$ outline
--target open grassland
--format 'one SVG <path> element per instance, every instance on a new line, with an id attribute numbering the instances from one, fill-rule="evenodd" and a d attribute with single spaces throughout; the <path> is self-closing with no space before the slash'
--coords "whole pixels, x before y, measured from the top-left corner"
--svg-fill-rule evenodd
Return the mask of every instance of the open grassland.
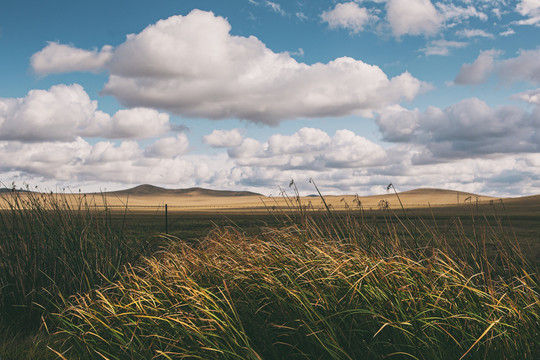
<path id="1" fill-rule="evenodd" d="M 261 195 L 253 195 L 249 193 L 239 196 L 217 196 L 206 192 L 202 189 L 184 193 L 178 193 L 174 190 L 162 191 L 125 191 L 97 194 L 81 194 L 77 193 L 63 194 L 60 200 L 68 203 L 72 209 L 86 203 L 90 206 L 122 211 L 127 207 L 133 212 L 141 212 L 158 211 L 168 205 L 168 209 L 175 212 L 232 213 L 250 213 L 265 214 L 268 210 L 281 211 L 291 209 L 290 199 L 283 190 L 279 196 L 269 197 Z M 392 191 L 386 194 L 369 196 L 343 195 L 338 196 L 332 195 L 324 197 L 324 202 L 320 196 L 300 196 L 295 199 L 294 211 L 299 207 L 315 210 L 323 210 L 328 206 L 335 210 L 344 210 L 360 206 L 366 210 L 375 210 L 386 207 L 399 208 L 397 207 L 414 208 L 443 207 L 463 205 L 487 206 L 498 198 L 477 195 L 468 193 L 435 189 L 421 189 L 400 193 L 398 199 Z M 57 202 L 59 194 L 37 193 L 38 197 L 46 204 Z M 35 198 L 37 194 L 28 192 L 19 194 L 22 199 L 29 197 Z M 5 202 L 0 201 L 0 208 L 9 207 Z"/>
<path id="2" fill-rule="evenodd" d="M 323 208 L 305 206 L 304 198 L 282 198 L 283 204 L 259 213 L 172 212 L 167 219 L 168 236 L 159 234 L 165 232 L 164 214 L 158 210 L 134 211 L 107 208 L 74 196 L 43 197 L 11 192 L 6 200 L 7 210 L 0 211 L 0 358 L 5 359 L 284 359 L 384 359 L 536 359 L 540 353 L 540 304 L 537 247 L 539 241 L 539 214 L 506 201 L 468 202 L 465 206 L 424 209 L 409 207 L 401 196 L 387 206 L 368 209 L 367 201 L 352 197 L 345 212 L 336 211 L 331 201 L 318 198 Z"/>

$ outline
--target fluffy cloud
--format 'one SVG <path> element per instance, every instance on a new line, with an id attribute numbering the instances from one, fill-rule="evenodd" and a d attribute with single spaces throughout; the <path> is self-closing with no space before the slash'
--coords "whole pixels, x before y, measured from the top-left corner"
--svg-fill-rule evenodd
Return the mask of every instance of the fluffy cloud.
<path id="1" fill-rule="evenodd" d="M 229 148 L 228 152 L 231 158 L 240 166 L 278 167 L 284 169 L 323 170 L 337 168 L 350 168 L 375 166 L 386 160 L 386 152 L 380 146 L 361 136 L 355 134 L 349 130 L 338 130 L 332 137 L 320 129 L 308 128 L 303 128 L 292 135 L 274 134 L 264 143 L 246 137 L 239 146 Z"/>
<path id="2" fill-rule="evenodd" d="M 442 25 L 443 17 L 437 11 L 430 0 L 389 0 L 386 5 L 387 13 L 387 19 L 395 36 L 399 37 L 406 34 L 415 35 L 432 35 L 438 32 Z"/>
<path id="3" fill-rule="evenodd" d="M 430 0 L 388 0 L 386 5 L 387 15 L 387 19 L 394 34 L 397 38 L 403 35 L 424 35 L 428 36 L 436 34 L 444 27 L 451 28 L 471 18 L 477 18 L 482 21 L 486 21 L 488 17 L 485 13 L 470 5 L 466 7 L 461 7 L 451 3 L 443 2 L 438 2 L 434 5 Z M 462 36 L 472 37 L 473 36 L 482 36 L 473 30 L 463 32 Z M 481 35 L 487 35 L 486 32 Z"/>
<path id="4" fill-rule="evenodd" d="M 104 70 L 105 66 L 112 57 L 113 51 L 112 46 L 104 45 L 100 51 L 94 50 L 90 51 L 76 48 L 72 46 L 61 44 L 54 42 L 49 42 L 45 48 L 31 56 L 31 63 L 32 67 L 37 74 L 44 75 L 55 73 L 78 71 L 83 71 L 98 72 Z"/>
<path id="5" fill-rule="evenodd" d="M 346 3 L 338 3 L 331 11 L 324 11 L 321 15 L 322 20 L 328 23 L 330 28 L 343 28 L 348 29 L 353 33 L 357 33 L 363 30 L 364 26 L 369 22 L 371 17 L 366 8 L 362 8 L 353 2 L 348 2 Z"/>
<path id="6" fill-rule="evenodd" d="M 142 151 L 136 141 L 124 141 L 118 146 L 111 142 L 100 142 L 93 146 L 88 154 L 84 157 L 84 161 L 88 164 L 109 164 L 119 162 L 133 161 L 142 157 Z"/>
<path id="7" fill-rule="evenodd" d="M 0 141 L 0 172 L 4 178 L 35 184 L 48 184 L 52 190 L 57 186 L 83 187 L 85 191 L 102 189 L 104 183 L 109 188 L 121 188 L 142 183 L 147 183 L 174 188 L 197 186 L 225 189 L 247 189 L 268 194 L 278 194 L 277 186 L 286 187 L 294 178 L 303 194 L 314 193 L 314 187 L 306 181 L 313 177 L 324 194 L 363 194 L 384 193 L 386 184 L 392 182 L 401 190 L 428 186 L 469 191 L 488 194 L 512 195 L 540 193 L 540 157 L 537 153 L 490 156 L 471 159 L 441 159 L 436 163 L 422 160 L 429 148 L 422 144 L 402 143 L 385 149 L 348 130 L 339 130 L 332 136 L 318 129 L 305 128 L 291 135 L 276 134 L 263 143 L 246 137 L 240 145 L 229 149 L 229 155 L 222 153 L 210 156 L 185 154 L 178 156 L 186 150 L 187 142 L 183 134 L 175 138 L 165 138 L 143 147 L 135 141 L 112 142 L 103 141 L 93 145 L 79 137 L 72 142 L 46 142 L 29 144 L 15 141 Z M 404 135 L 408 141 L 417 136 L 418 130 L 413 120 L 408 136 Z"/>
<path id="8" fill-rule="evenodd" d="M 0 99 L 0 139 L 13 139 L 25 141 L 58 140 L 73 140 L 79 132 L 93 122 L 102 122 L 107 115 L 97 110 L 97 102 L 92 101 L 80 85 L 56 85 L 47 90 L 32 90 L 23 98 L 8 98 Z"/>
<path id="9" fill-rule="evenodd" d="M 103 141 L 92 145 L 80 137 L 71 142 L 44 142 L 31 144 L 14 141 L 0 141 L 0 173 L 18 173 L 21 178 L 28 182 L 34 179 L 52 179 L 72 185 L 79 183 L 113 183 L 136 184 L 145 183 L 166 184 L 193 183 L 213 175 L 204 163 L 184 159 L 176 155 L 185 152 L 188 144 L 185 135 L 181 134 L 176 138 L 163 138 L 143 149 L 136 141 L 124 141 L 118 144 L 108 141 Z M 222 167 L 228 161 L 221 160 Z M 220 168 L 217 163 L 216 170 Z"/>
<path id="10" fill-rule="evenodd" d="M 516 7 L 516 11 L 527 18 L 523 20 L 515 21 L 519 25 L 533 25 L 540 26 L 540 0 L 521 0 Z"/>
<path id="11" fill-rule="evenodd" d="M 492 73 L 496 73 L 505 83 L 521 82 L 540 83 L 540 62 L 537 60 L 540 59 L 540 49 L 533 50 L 521 50 L 518 56 L 503 60 L 496 60 L 502 53 L 496 50 L 482 51 L 476 60 L 471 64 L 463 64 L 455 80 L 455 84 L 479 84 L 485 82 Z"/>
<path id="12" fill-rule="evenodd" d="M 121 110 L 111 116 L 97 109 L 97 102 L 90 99 L 88 95 L 79 84 L 72 85 L 59 85 L 53 86 L 48 90 L 32 90 L 23 98 L 0 98 L 0 140 L 15 140 L 31 142 L 46 141 L 73 141 L 77 136 L 114 138 L 143 138 L 161 135 L 169 130 L 169 116 L 152 109 L 137 108 L 126 110 Z"/>
<path id="13" fill-rule="evenodd" d="M 538 0 L 521 0 L 516 9 L 522 16 L 537 15 L 540 11 L 540 1 Z"/>
<path id="14" fill-rule="evenodd" d="M 540 0 L 521 0 L 519 4 L 517 5 L 516 10 L 522 15 L 528 17 L 528 19 L 524 20 L 518 22 L 518 24 L 523 25 L 540 25 Z"/>
<path id="15" fill-rule="evenodd" d="M 146 148 L 145 154 L 150 157 L 169 158 L 173 158 L 186 153 L 189 146 L 189 142 L 186 135 L 182 133 L 175 137 L 169 137 L 161 138 L 157 140 L 153 144 Z"/>
<path id="16" fill-rule="evenodd" d="M 151 25 L 138 34 L 128 35 L 126 41 L 116 49 L 107 65 L 111 75 L 102 93 L 115 96 L 126 107 L 148 107 L 165 110 L 180 115 L 215 119 L 236 118 L 274 125 L 285 119 L 356 115 L 370 116 L 372 112 L 404 100 L 413 100 L 417 94 L 428 86 L 407 72 L 390 79 L 379 67 L 346 57 L 338 58 L 325 64 L 321 63 L 310 65 L 298 62 L 287 53 L 274 53 L 254 36 L 246 37 L 230 35 L 231 27 L 227 20 L 208 12 L 194 10 L 186 16 L 174 16 Z"/>
<path id="17" fill-rule="evenodd" d="M 459 102 L 443 110 L 435 107 L 429 107 L 424 113 L 417 110 L 409 110 L 396 106 L 381 113 L 377 119 L 377 124 L 386 141 L 408 143 L 425 147 L 412 159 L 417 163 L 430 162 L 443 162 L 447 159 L 458 159 L 483 157 L 507 153 L 540 152 L 540 108 L 529 113 L 517 107 L 507 106 L 492 108 L 484 102 L 475 98 L 470 98 Z"/>
<path id="18" fill-rule="evenodd" d="M 204 142 L 210 146 L 216 148 L 228 148 L 235 147 L 241 144 L 244 137 L 240 129 L 224 130 L 219 130 L 215 129 L 212 133 L 207 135 L 203 137 Z"/>
<path id="19" fill-rule="evenodd" d="M 480 84 L 486 82 L 493 71 L 496 57 L 500 55 L 500 52 L 495 50 L 490 50 L 486 51 L 482 51 L 476 60 L 471 64 L 463 64 L 460 71 L 453 82 L 461 85 Z"/>
<path id="20" fill-rule="evenodd" d="M 263 143 L 247 138 L 244 142 L 253 141 L 262 157 L 253 156 L 247 164 L 241 163 L 249 158 L 228 158 L 226 153 L 209 156 L 189 155 L 169 157 L 155 157 L 151 150 L 153 144 L 142 149 L 136 142 L 127 141 L 117 144 L 106 141 L 92 145 L 80 138 L 70 143 L 47 142 L 34 144 L 0 141 L 0 172 L 3 177 L 31 184 L 47 184 L 52 190 L 57 186 L 83 187 L 85 191 L 102 189 L 104 183 L 109 188 L 121 188 L 142 183 L 147 183 L 174 188 L 197 186 L 225 189 L 247 189 L 268 194 L 278 194 L 277 186 L 287 187 L 291 179 L 295 179 L 302 193 L 309 194 L 315 191 L 308 179 L 313 177 L 324 194 L 358 193 L 362 195 L 385 192 L 385 186 L 391 181 L 401 190 L 423 187 L 434 187 L 456 189 L 487 194 L 510 195 L 540 193 L 540 155 L 534 153 L 459 160 L 448 162 L 424 164 L 415 159 L 423 150 L 421 146 L 406 144 L 399 144 L 386 150 L 386 155 L 366 166 L 363 157 L 370 156 L 373 145 L 349 131 L 338 132 L 332 137 L 316 129 L 307 129 L 275 141 L 271 151 L 269 140 Z M 321 153 L 330 148 L 343 147 L 324 157 L 320 163 L 311 162 L 300 149 L 282 146 L 286 140 L 303 139 Z M 359 162 L 356 167 L 351 160 L 347 165 L 327 163 L 331 160 L 346 160 L 356 157 Z M 286 160 L 280 163 L 275 160 L 281 155 Z"/>
<path id="21" fill-rule="evenodd" d="M 521 15 L 526 16 L 535 15 L 540 9 L 540 1 L 536 0 L 522 0 L 517 4 L 516 9 Z"/>
<path id="22" fill-rule="evenodd" d="M 0 141 L 0 169 L 1 173 L 10 172 L 15 172 L 25 174 L 21 177 L 27 181 L 33 178 L 40 177 L 52 179 L 69 181 L 72 177 L 73 173 L 69 170 L 81 165 L 81 159 L 86 156 L 91 150 L 91 146 L 81 138 L 77 138 L 73 142 L 65 143 L 59 143 L 47 142 L 32 144 L 17 142 Z"/>
<path id="23" fill-rule="evenodd" d="M 106 124 L 101 123 L 101 130 L 94 134 L 90 128 L 82 134 L 86 136 L 90 135 L 99 136 L 99 134 L 106 134 L 100 136 L 111 138 L 132 138 L 136 139 L 145 138 L 149 138 L 161 135 L 170 130 L 169 115 L 164 113 L 160 113 L 154 109 L 140 108 L 131 108 L 133 109 L 118 110 Z"/>
<path id="24" fill-rule="evenodd" d="M 277 164 L 261 157 L 245 164 L 234 158 L 236 164 L 228 171 L 223 171 L 219 177 L 228 181 L 224 186 L 233 188 L 248 187 L 264 193 L 280 194 L 277 188 L 279 185 L 286 188 L 291 178 L 295 180 L 302 194 L 314 193 L 315 189 L 307 180 L 313 177 L 324 194 L 358 193 L 363 194 L 385 193 L 387 184 L 392 181 L 401 190 L 423 187 L 435 187 L 468 191 L 486 194 L 526 194 L 537 193 L 540 188 L 540 156 L 536 154 L 502 155 L 494 157 L 455 160 L 437 163 L 421 163 L 415 158 L 424 151 L 424 147 L 406 144 L 399 144 L 386 150 L 387 156 L 372 166 L 342 167 L 321 167 L 313 166 L 295 167 L 286 162 Z M 508 174 L 514 175 L 512 183 L 507 182 Z M 264 149 L 268 142 L 263 143 L 255 142 Z M 303 160 L 304 165 L 308 164 L 307 160 Z"/>

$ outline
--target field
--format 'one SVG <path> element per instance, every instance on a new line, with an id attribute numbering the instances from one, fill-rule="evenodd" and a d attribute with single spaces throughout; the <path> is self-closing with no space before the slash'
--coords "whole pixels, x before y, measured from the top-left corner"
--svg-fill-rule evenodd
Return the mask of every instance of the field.
<path id="1" fill-rule="evenodd" d="M 298 197 L 293 187 L 291 196 L 268 198 L 246 193 L 229 196 L 210 194 L 195 190 L 187 194 L 158 194 L 144 187 L 134 192 L 105 195 L 6 193 L 0 217 L 0 359 L 171 359 L 175 358 L 232 359 L 330 358 L 335 359 L 393 358 L 400 359 L 535 359 L 540 353 L 540 303 L 538 273 L 540 254 L 540 198 L 497 199 L 441 190 L 422 190 L 373 196 Z"/>

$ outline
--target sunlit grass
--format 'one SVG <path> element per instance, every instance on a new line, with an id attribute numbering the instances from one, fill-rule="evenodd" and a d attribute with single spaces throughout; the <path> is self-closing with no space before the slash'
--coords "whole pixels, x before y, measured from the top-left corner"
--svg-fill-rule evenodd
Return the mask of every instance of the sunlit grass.
<path id="1" fill-rule="evenodd" d="M 374 222 L 364 213 L 360 202 L 351 205 L 347 212 L 336 212 L 328 205 L 321 213 L 301 204 L 299 195 L 288 198 L 287 212 L 281 214 L 282 225 L 260 228 L 256 235 L 244 233 L 239 227 L 219 227 L 197 242 L 188 243 L 173 237 L 163 237 L 157 241 L 168 245 L 150 255 L 147 247 L 129 240 L 121 224 L 114 224 L 111 216 L 87 202 L 74 203 L 33 195 L 26 197 L 15 192 L 10 194 L 10 208 L 1 213 L 0 272 L 0 354 L 1 358 L 68 359 L 380 359 L 535 359 L 540 351 L 540 303 L 537 268 L 523 256 L 518 241 L 501 230 L 500 223 L 475 220 L 473 229 L 464 229 L 457 218 L 454 231 L 447 233 L 408 214 L 397 217 L 390 208 L 381 209 L 385 221 Z"/>
<path id="2" fill-rule="evenodd" d="M 502 256 L 476 258 L 474 240 L 469 239 L 473 247 L 464 242 L 462 251 L 456 252 L 445 246 L 447 240 L 438 239 L 438 246 L 417 248 L 413 243 L 399 240 L 397 228 L 377 229 L 350 216 L 328 212 L 328 216 L 316 217 L 304 212 L 297 225 L 262 230 L 259 236 L 247 236 L 235 228 L 217 229 L 198 246 L 189 246 L 171 238 L 171 246 L 137 266 L 127 266 L 121 278 L 98 290 L 74 298 L 64 310 L 50 318 L 50 325 L 55 328 L 51 348 L 69 358 L 94 358 L 123 359 L 130 358 L 271 359 L 294 358 L 346 359 L 411 358 L 425 359 L 496 358 L 534 358 L 540 348 L 538 276 L 522 266 L 526 263 L 517 250 L 501 247 Z M 466 248 L 474 251 L 466 260 L 456 256 Z"/>

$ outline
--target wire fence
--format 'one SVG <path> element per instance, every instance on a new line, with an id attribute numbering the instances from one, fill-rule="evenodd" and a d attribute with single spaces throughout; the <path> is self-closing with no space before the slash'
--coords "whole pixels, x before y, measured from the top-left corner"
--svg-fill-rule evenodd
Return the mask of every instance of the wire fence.
<path id="1" fill-rule="evenodd" d="M 167 204 L 147 205 L 95 205 L 95 208 L 113 210 L 117 213 L 137 215 L 144 215 L 145 217 L 154 216 L 154 222 L 160 224 L 165 234 L 169 234 L 170 226 L 180 219 L 184 221 L 186 215 L 202 214 L 227 216 L 228 214 L 247 215 L 276 215 L 298 211 L 299 207 L 294 202 L 287 204 L 280 203 L 268 204 L 263 203 L 259 206 L 241 207 L 236 204 L 226 205 L 222 204 L 218 205 L 171 205 Z M 329 209 L 333 211 L 368 211 L 377 214 L 381 214 L 390 211 L 400 211 L 402 207 L 398 204 L 391 204 L 387 201 L 382 201 L 375 205 L 367 206 L 354 204 L 352 205 L 342 202 L 338 204 L 329 204 Z M 412 211 L 420 209 L 449 207 L 454 206 L 465 206 L 478 212 L 491 205 L 487 203 L 468 202 L 460 204 L 453 203 L 437 204 L 433 206 L 429 204 L 405 204 L 405 211 Z M 327 210 L 324 204 L 302 203 L 301 209 L 316 212 L 323 212 Z M 139 221 L 142 217 L 136 217 L 134 221 Z"/>

